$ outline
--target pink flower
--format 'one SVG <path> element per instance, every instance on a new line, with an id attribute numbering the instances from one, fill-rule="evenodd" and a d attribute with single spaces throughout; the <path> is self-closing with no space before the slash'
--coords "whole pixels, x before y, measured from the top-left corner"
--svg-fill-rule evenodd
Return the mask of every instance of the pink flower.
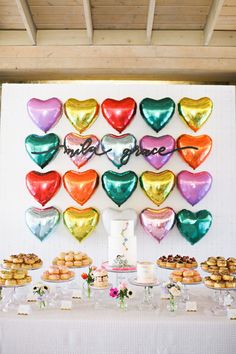
<path id="1" fill-rule="evenodd" d="M 123 290 L 127 288 L 128 287 L 128 283 L 126 281 L 122 281 L 119 286 L 119 290 Z"/>
<path id="2" fill-rule="evenodd" d="M 110 291 L 110 293 L 109 293 L 111 297 L 115 298 L 116 297 L 117 297 L 119 292 L 117 288 L 111 288 Z"/>

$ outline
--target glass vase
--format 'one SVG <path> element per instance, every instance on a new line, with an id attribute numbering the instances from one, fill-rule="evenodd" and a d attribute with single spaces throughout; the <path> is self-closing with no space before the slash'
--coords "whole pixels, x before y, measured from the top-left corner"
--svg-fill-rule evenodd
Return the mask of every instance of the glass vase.
<path id="1" fill-rule="evenodd" d="M 175 312 L 177 309 L 177 304 L 174 297 L 172 295 L 169 300 L 169 303 L 167 304 L 167 308 L 169 312 Z"/>
<path id="2" fill-rule="evenodd" d="M 120 309 L 123 311 L 125 311 L 127 308 L 127 301 L 126 303 L 125 298 L 119 298 L 118 301 L 117 305 L 119 308 Z"/>

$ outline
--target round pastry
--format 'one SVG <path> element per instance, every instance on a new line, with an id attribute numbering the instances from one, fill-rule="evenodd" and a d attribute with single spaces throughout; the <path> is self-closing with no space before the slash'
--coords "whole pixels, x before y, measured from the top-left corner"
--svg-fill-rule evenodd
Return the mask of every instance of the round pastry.
<path id="1" fill-rule="evenodd" d="M 59 274 L 52 274 L 50 273 L 48 277 L 49 280 L 56 280 L 54 281 L 59 280 L 60 280 L 60 278 Z"/>
<path id="2" fill-rule="evenodd" d="M 58 267 L 56 266 L 50 266 L 48 270 L 49 274 L 59 274 L 60 272 Z"/>
<path id="3" fill-rule="evenodd" d="M 69 254 L 65 256 L 65 261 L 67 262 L 68 261 L 69 262 L 74 260 L 74 259 L 73 255 Z"/>
<path id="4" fill-rule="evenodd" d="M 179 268 L 184 268 L 185 264 L 184 262 L 180 261 L 179 260 L 176 264 L 176 268 L 181 269 Z"/>
<path id="5" fill-rule="evenodd" d="M 17 272 L 13 274 L 13 278 L 17 280 L 22 279 L 26 278 L 25 277 L 25 272 L 21 271 Z"/>
<path id="6" fill-rule="evenodd" d="M 9 280 L 13 278 L 13 272 L 12 274 L 9 270 L 9 272 L 5 271 L 1 271 L 1 272 L 0 276 L 4 279 Z"/>
<path id="7" fill-rule="evenodd" d="M 226 281 L 233 281 L 234 277 L 232 274 L 226 274 L 222 273 L 222 279 Z"/>
<path id="8" fill-rule="evenodd" d="M 22 285 L 26 284 L 26 279 L 25 278 L 23 279 L 17 279 L 17 285 Z"/>
<path id="9" fill-rule="evenodd" d="M 60 253 L 58 258 L 62 260 L 65 260 L 66 253 L 64 252 L 62 252 Z"/>
<path id="10" fill-rule="evenodd" d="M 213 281 L 210 277 L 206 277 L 204 280 L 204 282 L 207 286 L 212 287 L 214 287 L 215 281 Z"/>
<path id="11" fill-rule="evenodd" d="M 26 276 L 25 280 L 27 284 L 28 283 L 31 283 L 32 281 L 32 277 L 30 276 Z"/>
<path id="12" fill-rule="evenodd" d="M 172 277 L 171 277 L 174 282 L 182 282 L 182 278 L 183 280 L 182 276 L 172 275 Z"/>
<path id="13" fill-rule="evenodd" d="M 74 266 L 74 262 L 72 261 L 66 261 L 65 264 L 66 267 L 73 267 Z"/>
<path id="14" fill-rule="evenodd" d="M 175 268 L 175 262 L 173 261 L 167 261 L 166 263 L 166 267 L 169 268 Z"/>
<path id="15" fill-rule="evenodd" d="M 43 276 L 42 274 L 43 279 L 48 280 L 49 278 L 49 273 L 50 272 L 47 271 L 43 272 Z"/>
<path id="16" fill-rule="evenodd" d="M 214 285 L 215 288 L 225 288 L 225 282 L 221 281 L 216 281 Z"/>
<path id="17" fill-rule="evenodd" d="M 8 286 L 16 286 L 17 285 L 17 281 L 14 279 L 9 279 L 5 281 L 5 285 Z"/>
<path id="18" fill-rule="evenodd" d="M 82 261 L 82 265 L 85 266 L 91 265 L 89 264 L 91 263 L 89 259 L 83 259 Z"/>
<path id="19" fill-rule="evenodd" d="M 226 281 L 225 285 L 227 289 L 228 288 L 235 288 L 236 286 L 236 282 L 232 281 Z"/>
<path id="20" fill-rule="evenodd" d="M 60 276 L 61 280 L 69 280 L 71 278 L 71 274 L 69 273 L 64 273 L 66 274 L 61 274 Z"/>
<path id="21" fill-rule="evenodd" d="M 63 266 L 62 265 L 59 269 L 60 274 L 65 274 L 69 273 L 69 269 L 67 267 Z"/>
<path id="22" fill-rule="evenodd" d="M 223 267 L 227 266 L 227 264 L 226 260 L 217 260 L 217 266 L 219 267 Z"/>
<path id="23" fill-rule="evenodd" d="M 194 274 L 194 271 L 190 270 L 184 270 L 183 273 L 183 277 L 190 277 L 194 276 L 195 272 Z"/>
<path id="24" fill-rule="evenodd" d="M 166 262 L 164 261 L 160 261 L 160 266 L 165 268 L 166 266 Z"/>
<path id="25" fill-rule="evenodd" d="M 77 267 L 81 267 L 82 265 L 82 261 L 76 261 L 75 259 L 74 264 L 74 266 Z"/>
<path id="26" fill-rule="evenodd" d="M 77 261 L 81 261 L 82 260 L 82 256 L 79 252 L 79 254 L 75 254 L 74 256 L 74 260 Z"/>
<path id="27" fill-rule="evenodd" d="M 193 283 L 193 277 L 190 277 L 184 276 L 182 280 L 182 283 L 187 283 L 185 284 L 192 283 Z"/>
<path id="28" fill-rule="evenodd" d="M 229 266 L 229 269 L 231 273 L 236 273 L 236 266 Z"/>
<path id="29" fill-rule="evenodd" d="M 63 260 L 59 259 L 56 264 L 59 266 L 64 266 L 66 262 Z"/>
<path id="30" fill-rule="evenodd" d="M 196 282 L 201 282 L 202 280 L 201 276 L 200 275 L 196 275 L 193 277 L 193 281 Z"/>
<path id="31" fill-rule="evenodd" d="M 13 263 L 8 261 L 9 260 L 4 260 L 3 263 L 2 262 L 4 268 L 12 269 L 11 268 L 11 267 Z"/>
<path id="32" fill-rule="evenodd" d="M 206 262 L 207 264 L 211 266 L 215 266 L 217 263 L 215 258 L 209 258 Z"/>
<path id="33" fill-rule="evenodd" d="M 5 285 L 5 279 L 4 279 L 0 277 L 0 286 L 3 285 Z"/>
<path id="34" fill-rule="evenodd" d="M 171 275 L 176 276 L 182 276 L 183 272 L 183 270 L 182 269 L 176 270 L 178 269 L 174 270 L 171 274 Z"/>
<path id="35" fill-rule="evenodd" d="M 204 270 L 208 270 L 208 266 L 206 262 L 202 262 L 201 264 L 201 268 Z"/>
<path id="36" fill-rule="evenodd" d="M 219 273 L 212 273 L 210 277 L 211 277 L 211 279 L 218 282 L 219 281 L 223 278 L 222 277 Z"/>

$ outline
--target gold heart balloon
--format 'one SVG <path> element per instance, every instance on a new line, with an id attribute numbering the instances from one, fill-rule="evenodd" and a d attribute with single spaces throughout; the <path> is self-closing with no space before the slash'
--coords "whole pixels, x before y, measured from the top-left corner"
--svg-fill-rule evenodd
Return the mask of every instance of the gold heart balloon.
<path id="1" fill-rule="evenodd" d="M 77 241 L 81 242 L 87 238 L 91 232 L 93 232 L 97 225 L 99 220 L 99 213 L 96 209 L 92 208 L 87 208 L 82 210 L 72 207 L 68 207 L 63 213 L 63 218 L 65 226 L 67 227 L 70 232 L 75 238 Z"/>
<path id="2" fill-rule="evenodd" d="M 140 184 L 145 193 L 151 201 L 152 201 L 158 206 L 162 204 L 168 196 L 174 187 L 175 185 L 175 176 L 173 172 L 168 170 L 158 173 L 153 172 L 149 171 L 143 172 L 141 176 L 140 177 Z"/>
<path id="3" fill-rule="evenodd" d="M 184 97 L 179 101 L 178 106 L 178 111 L 180 116 L 185 123 L 195 132 L 199 130 L 206 121 L 207 121 L 211 114 L 213 109 L 213 103 L 211 99 L 207 97 L 205 97 L 195 100 L 190 98 Z"/>
<path id="4" fill-rule="evenodd" d="M 94 123 L 98 116 L 99 109 L 99 105 L 97 101 L 93 98 L 82 101 L 72 98 L 70 98 L 65 102 L 64 107 L 65 112 L 66 116 L 71 123 L 74 127 L 77 130 L 81 133 L 83 132 L 87 129 Z"/>

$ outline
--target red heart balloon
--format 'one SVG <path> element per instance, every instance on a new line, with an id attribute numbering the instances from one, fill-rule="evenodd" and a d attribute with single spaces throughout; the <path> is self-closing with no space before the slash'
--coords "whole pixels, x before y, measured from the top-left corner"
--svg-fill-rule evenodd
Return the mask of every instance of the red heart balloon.
<path id="1" fill-rule="evenodd" d="M 128 97 L 121 100 L 117 100 L 108 98 L 102 103 L 101 107 L 103 115 L 109 124 L 120 133 L 129 125 L 133 118 L 136 112 L 136 108 L 137 106 L 135 100 L 132 98 Z"/>
<path id="2" fill-rule="evenodd" d="M 41 173 L 36 171 L 30 171 L 26 176 L 26 185 L 29 191 L 34 198 L 43 206 L 54 196 L 60 187 L 61 183 L 61 177 L 59 173 L 55 171 L 50 171 L 45 173 Z"/>
<path id="3" fill-rule="evenodd" d="M 98 185 L 99 181 L 99 177 L 96 171 L 91 169 L 83 172 L 69 171 L 68 171 L 64 174 L 63 179 L 63 183 L 65 188 L 69 194 L 75 201 L 81 205 L 84 205 L 90 198 L 95 191 Z"/>

